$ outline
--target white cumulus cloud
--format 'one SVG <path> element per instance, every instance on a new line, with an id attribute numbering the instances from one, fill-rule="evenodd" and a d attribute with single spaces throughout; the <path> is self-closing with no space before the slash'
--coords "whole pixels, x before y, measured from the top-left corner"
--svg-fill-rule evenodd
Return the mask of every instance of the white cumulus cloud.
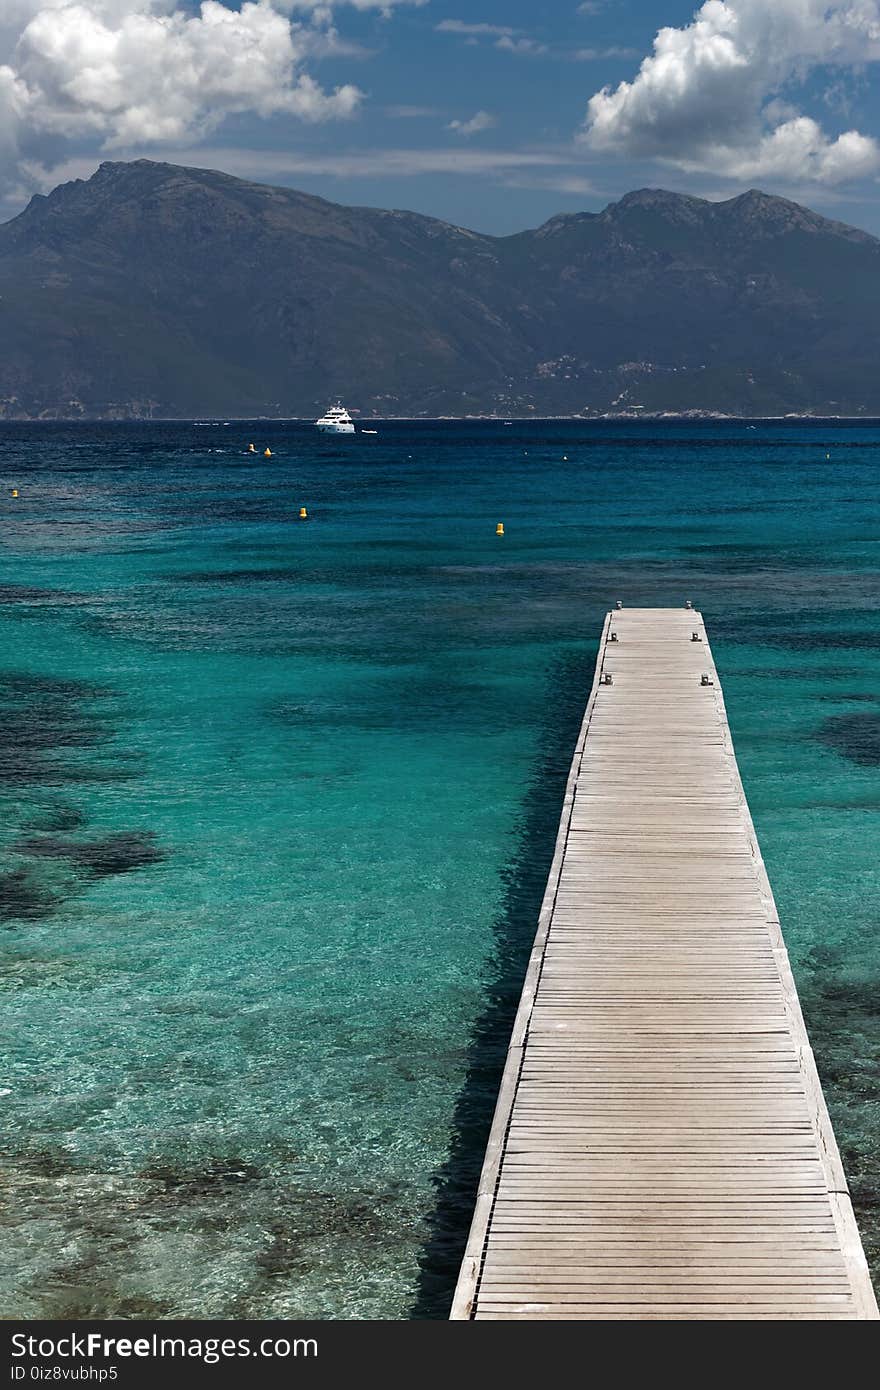
<path id="1" fill-rule="evenodd" d="M 384 19 L 390 18 L 395 8 L 404 5 L 416 7 L 424 6 L 430 0 L 274 0 L 278 7 L 289 13 L 298 12 L 308 13 L 317 24 L 331 24 L 334 9 L 345 7 L 361 12 L 375 11 Z"/>
<path id="2" fill-rule="evenodd" d="M 880 59 L 880 0 L 706 0 L 686 27 L 661 29 L 634 79 L 601 89 L 590 100 L 581 138 L 595 150 L 662 160 L 685 170 L 708 171 L 739 179 L 775 177 L 832 184 L 880 171 L 880 146 L 872 136 L 852 129 L 834 137 L 815 120 L 789 105 L 793 87 L 817 67 L 851 68 Z"/>
<path id="3" fill-rule="evenodd" d="M 504 35 L 497 40 L 495 47 L 502 50 L 521 56 L 530 56 L 546 54 L 549 50 L 547 45 L 530 37 L 517 38 L 509 35 Z"/>
<path id="4" fill-rule="evenodd" d="M 395 6 L 406 5 L 419 7 L 427 4 L 430 0 L 285 0 L 285 7 L 289 10 L 299 10 L 325 13 L 333 9 L 346 6 L 361 11 L 375 10 L 381 12 L 390 12 Z"/>
<path id="5" fill-rule="evenodd" d="M 437 32 L 469 36 L 485 37 L 490 36 L 512 36 L 520 31 L 509 26 L 483 22 L 473 22 L 456 19 L 445 19 L 434 26 Z"/>
<path id="6" fill-rule="evenodd" d="M 349 116 L 358 108 L 363 94 L 350 82 L 327 91 L 306 69 L 307 61 L 338 49 L 336 32 L 314 12 L 302 22 L 290 19 L 273 0 L 246 0 L 237 7 L 211 0 L 185 10 L 179 0 L 0 0 L 0 181 L 10 184 L 48 151 L 57 159 L 73 140 L 106 150 L 135 148 L 143 144 L 204 138 L 228 116 L 247 111 L 265 118 L 282 112 L 311 123 Z M 370 8 L 365 0 L 351 0 L 360 8 Z"/>
<path id="7" fill-rule="evenodd" d="M 466 137 L 494 127 L 497 123 L 495 116 L 484 110 L 478 110 L 469 120 L 454 119 L 449 123 L 447 128 L 456 132 L 459 136 Z"/>

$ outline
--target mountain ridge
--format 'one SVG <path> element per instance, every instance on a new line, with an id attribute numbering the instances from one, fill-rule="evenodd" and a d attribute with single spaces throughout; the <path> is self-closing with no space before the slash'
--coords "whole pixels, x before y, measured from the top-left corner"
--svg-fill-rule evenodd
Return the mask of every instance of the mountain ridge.
<path id="1" fill-rule="evenodd" d="M 90 179 L 61 184 L 0 227 L 0 418 L 238 415 L 309 416 L 337 392 L 364 415 L 583 414 L 641 410 L 739 414 L 880 414 L 880 239 L 757 189 L 717 203 L 662 189 L 636 189 L 599 211 L 558 214 L 538 227 L 498 238 L 403 209 L 356 207 L 210 170 L 139 160 L 104 162 Z"/>

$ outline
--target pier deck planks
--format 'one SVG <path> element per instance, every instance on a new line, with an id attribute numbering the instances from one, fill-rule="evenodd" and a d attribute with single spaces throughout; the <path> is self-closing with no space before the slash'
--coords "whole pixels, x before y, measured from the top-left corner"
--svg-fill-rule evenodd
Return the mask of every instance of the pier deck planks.
<path id="1" fill-rule="evenodd" d="M 623 609 L 606 618 L 594 681 L 567 788 L 557 846 L 509 1051 L 451 1318 L 456 1319 L 873 1319 L 879 1317 L 842 1168 L 805 1030 L 772 895 L 739 777 L 723 702 L 701 615 L 688 609 Z"/>

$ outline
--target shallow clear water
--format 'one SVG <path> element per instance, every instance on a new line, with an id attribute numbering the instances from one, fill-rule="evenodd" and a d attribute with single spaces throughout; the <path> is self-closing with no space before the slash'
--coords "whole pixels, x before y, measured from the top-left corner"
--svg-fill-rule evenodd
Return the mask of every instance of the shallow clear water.
<path id="1" fill-rule="evenodd" d="M 445 1315 L 506 1040 L 549 862 L 564 781 L 606 607 L 695 601 L 706 615 L 741 765 L 866 1240 L 877 1243 L 880 1038 L 877 832 L 880 818 L 880 426 L 833 424 L 534 424 L 384 424 L 376 436 L 337 441 L 295 424 L 0 425 L 0 725 L 3 1162 L 10 1186 L 0 1300 L 8 1313 L 50 1316 L 404 1317 Z M 249 439 L 275 456 L 245 455 Z"/>

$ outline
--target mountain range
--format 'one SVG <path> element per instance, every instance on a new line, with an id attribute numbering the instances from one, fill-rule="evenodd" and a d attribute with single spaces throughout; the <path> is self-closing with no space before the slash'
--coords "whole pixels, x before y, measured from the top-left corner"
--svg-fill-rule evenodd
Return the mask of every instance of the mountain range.
<path id="1" fill-rule="evenodd" d="M 776 414 L 880 415 L 880 240 L 781 198 L 753 191 L 720 203 L 656 189 L 633 191 L 600 212 L 559 215 L 536 229 L 496 238 L 410 212 L 341 206 L 294 190 L 251 183 L 217 172 L 139 160 L 103 163 L 91 178 L 62 184 L 0 228 L 0 418 L 314 416 L 336 395 L 364 416 L 556 415 L 662 411 Z"/>

